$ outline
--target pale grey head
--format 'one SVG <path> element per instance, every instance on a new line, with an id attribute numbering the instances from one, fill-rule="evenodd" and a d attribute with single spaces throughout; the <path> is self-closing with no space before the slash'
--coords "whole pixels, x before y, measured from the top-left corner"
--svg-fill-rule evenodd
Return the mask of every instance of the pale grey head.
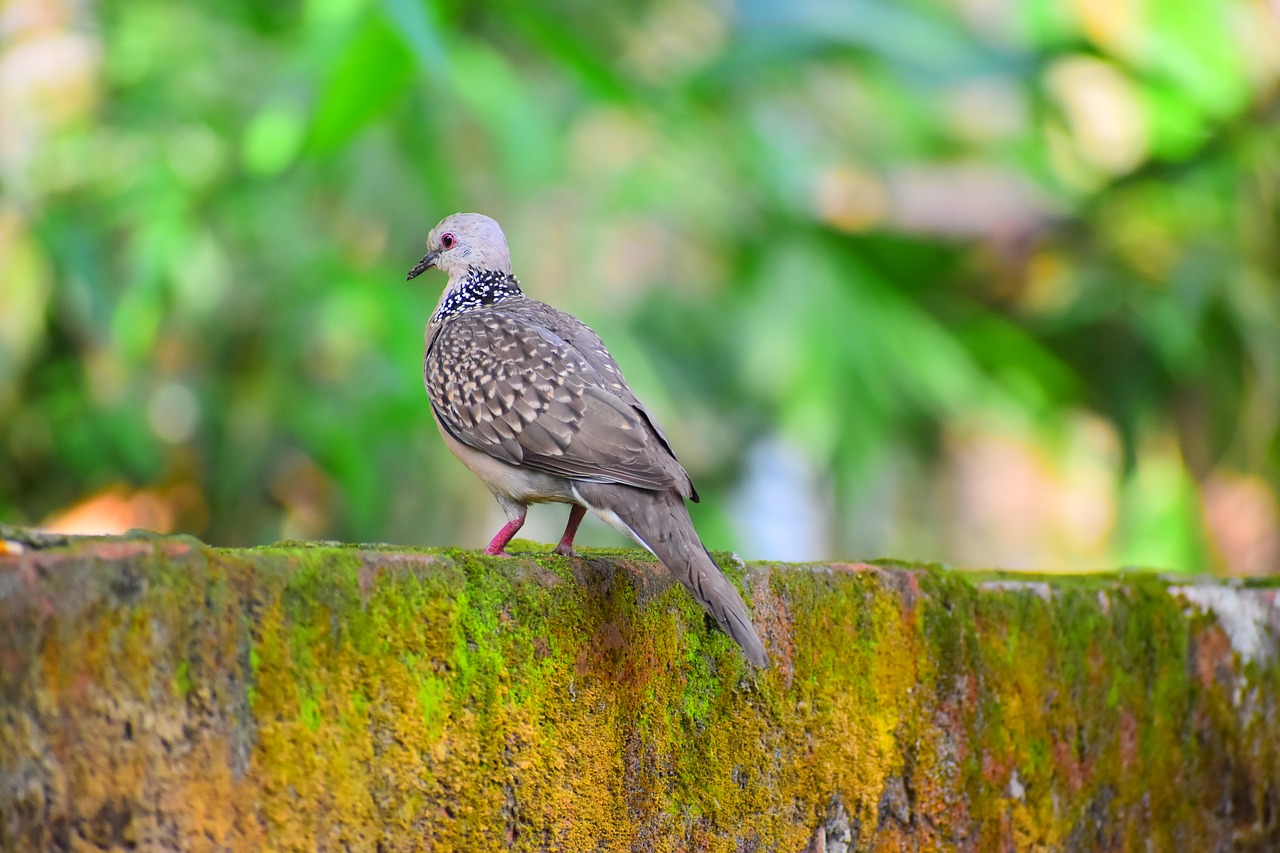
<path id="1" fill-rule="evenodd" d="M 452 282 L 465 277 L 470 269 L 511 275 L 511 264 L 506 239 L 498 223 L 489 217 L 475 213 L 456 213 L 445 218 L 431 230 L 427 240 L 428 252 L 408 274 L 407 279 L 412 279 L 433 266 L 446 272 Z"/>

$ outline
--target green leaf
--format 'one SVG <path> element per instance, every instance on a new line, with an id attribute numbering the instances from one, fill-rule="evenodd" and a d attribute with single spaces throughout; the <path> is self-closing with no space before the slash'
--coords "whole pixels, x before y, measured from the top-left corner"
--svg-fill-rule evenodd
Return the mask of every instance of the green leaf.
<path id="1" fill-rule="evenodd" d="M 351 41 L 335 63 L 321 95 L 312 123 L 311 146 L 317 153 L 332 153 L 355 135 L 380 114 L 410 83 L 414 67 L 413 55 L 400 37 L 382 18 L 374 16 L 370 18 Z"/>

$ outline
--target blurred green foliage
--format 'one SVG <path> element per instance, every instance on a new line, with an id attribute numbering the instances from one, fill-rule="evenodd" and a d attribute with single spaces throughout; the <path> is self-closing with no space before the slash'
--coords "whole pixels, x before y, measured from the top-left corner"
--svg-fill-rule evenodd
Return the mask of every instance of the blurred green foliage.
<path id="1" fill-rule="evenodd" d="M 1266 2 L 1115 4 L 1094 0 L 699 2 L 320 0 L 274 4 L 14 0 L 0 52 L 0 519 L 31 524 L 91 509 L 193 532 L 217 544 L 252 544 L 287 536 L 479 545 L 496 517 L 487 493 L 447 455 L 432 426 L 420 378 L 421 331 L 443 281 L 433 275 L 403 284 L 431 225 L 455 209 L 484 211 L 504 224 L 525 289 L 594 324 L 663 422 L 706 499 L 696 517 L 710 545 L 795 555 L 896 553 L 904 556 L 1065 569 L 1124 561 L 1184 569 L 1277 570 L 1280 558 L 1275 492 L 1280 483 L 1280 65 L 1275 5 Z M 802 508 L 794 544 L 756 537 L 773 505 Z M 544 537 L 562 520 L 547 510 Z"/>

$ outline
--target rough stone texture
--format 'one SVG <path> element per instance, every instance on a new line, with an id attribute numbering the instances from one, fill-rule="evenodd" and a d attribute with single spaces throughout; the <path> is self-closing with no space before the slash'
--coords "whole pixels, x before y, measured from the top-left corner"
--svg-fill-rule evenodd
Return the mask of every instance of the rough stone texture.
<path id="1" fill-rule="evenodd" d="M 0 550 L 0 845 L 3 849 L 566 850 L 838 851 L 923 849 L 1280 850 L 1280 601 L 1276 581 L 1247 585 L 1136 575 L 1030 578 L 902 566 L 753 564 L 737 571 L 776 665 L 756 674 L 660 567 L 634 552 L 594 552 L 570 561 L 523 542 L 517 559 L 485 558 L 470 552 L 286 543 L 255 550 L 221 550 L 186 537 L 36 538 L 9 527 Z"/>

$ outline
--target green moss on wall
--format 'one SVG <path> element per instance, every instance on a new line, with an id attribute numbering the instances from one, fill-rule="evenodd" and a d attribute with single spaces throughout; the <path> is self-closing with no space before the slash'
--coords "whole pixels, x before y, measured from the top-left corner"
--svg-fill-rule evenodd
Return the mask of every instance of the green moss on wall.
<path id="1" fill-rule="evenodd" d="M 1275 586 L 1204 587 L 1242 605 L 1225 616 L 1203 610 L 1163 580 L 1146 575 L 1028 578 L 907 567 L 751 565 L 731 572 L 750 600 L 775 665 L 754 672 L 661 567 L 629 551 L 594 552 L 570 561 L 529 543 L 516 559 L 487 558 L 470 552 L 282 544 L 249 551 L 211 549 L 187 538 L 76 540 L 0 559 L 0 842 L 7 850 L 83 844 L 313 849 L 736 850 L 1000 848 L 1099 849 L 1155 844 L 1170 849 L 1280 846 L 1280 656 L 1275 653 L 1280 607 Z M 1240 631 L 1262 638 L 1241 650 Z"/>

